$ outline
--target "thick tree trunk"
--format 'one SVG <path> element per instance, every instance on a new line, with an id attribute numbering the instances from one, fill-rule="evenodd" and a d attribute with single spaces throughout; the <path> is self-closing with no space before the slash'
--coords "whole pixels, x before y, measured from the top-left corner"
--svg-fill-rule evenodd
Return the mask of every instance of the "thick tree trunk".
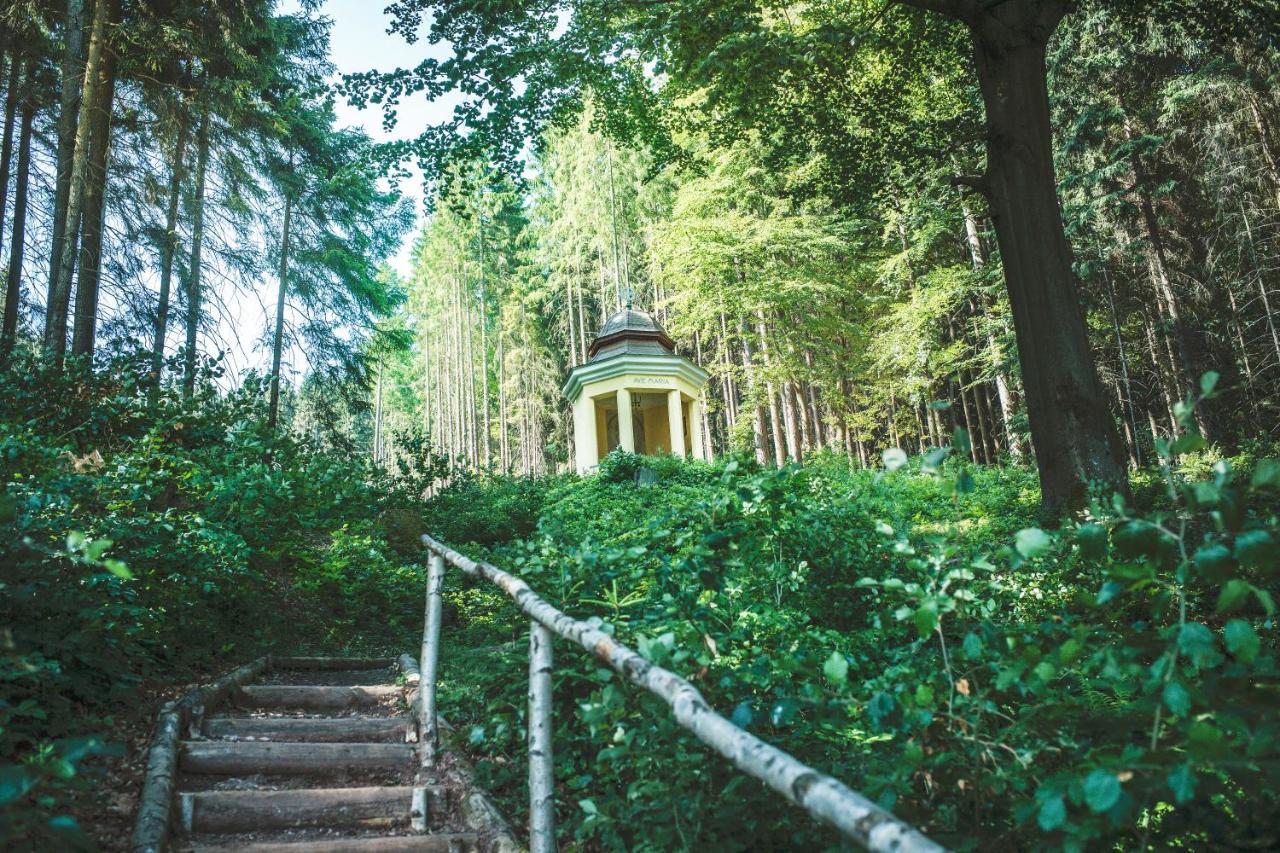
<path id="1" fill-rule="evenodd" d="M 1014 0 L 978 11 L 969 22 L 975 50 L 975 62 L 986 109 L 988 162 L 985 182 L 1002 258 L 1021 358 L 1028 414 L 1040 473 L 1043 513 L 1050 518 L 1086 504 L 1090 482 L 1100 482 L 1124 489 L 1126 476 L 1121 447 L 1090 349 L 1056 191 L 1045 67 L 1045 47 L 1063 12 L 1062 3 Z"/>
<path id="2" fill-rule="evenodd" d="M 288 283 L 288 273 L 292 219 L 293 199 L 291 195 L 286 195 L 282 229 L 278 288 L 273 339 L 273 349 L 269 399 L 268 426 L 273 428 L 277 425 L 279 408 L 280 375 L 283 344 L 284 316 Z"/>
<path id="3" fill-rule="evenodd" d="M 90 122 L 90 149 L 85 178 L 84 204 L 79 238 L 81 244 L 79 257 L 72 342 L 72 354 L 92 357 L 96 337 L 96 321 L 101 275 L 103 232 L 110 151 L 116 63 L 114 54 L 108 54 L 100 64 Z"/>
<path id="4" fill-rule="evenodd" d="M 84 77 L 85 49 L 85 0 L 68 0 L 64 24 L 65 47 L 61 71 L 61 102 L 57 129 L 58 135 L 51 235 L 49 289 L 53 290 L 60 277 L 64 240 L 75 240 L 75 234 L 66 235 L 67 211 L 71 183 L 78 116 Z"/>
<path id="5" fill-rule="evenodd" d="M 178 211 L 184 177 L 184 169 L 188 132 L 188 118 L 186 104 L 178 101 L 179 116 L 169 183 L 165 228 L 161 253 L 160 282 L 151 361 L 151 377 L 154 387 L 160 387 L 162 376 L 168 316 L 170 307 L 172 276 L 178 240 L 177 229 Z"/>
<path id="6" fill-rule="evenodd" d="M 64 357 L 67 343 L 67 324 L 77 242 L 74 236 L 78 233 L 84 204 L 85 178 L 89 153 L 89 134 L 92 108 L 100 75 L 99 68 L 105 56 L 108 18 L 113 10 L 113 0 L 99 0 L 95 5 L 77 117 L 62 244 L 56 278 L 51 281 L 47 299 L 44 344 L 58 362 Z"/>
<path id="7" fill-rule="evenodd" d="M 35 110 L 29 92 L 29 98 L 23 106 L 19 140 L 12 234 L 5 297 L 2 329 L 0 329 L 0 367 L 7 366 L 16 340 L 18 311 L 21 299 L 21 280 L 25 242 L 25 227 L 28 204 L 28 191 L 30 172 L 30 154 L 33 122 Z"/>
<path id="8" fill-rule="evenodd" d="M 203 109 L 197 137 L 197 154 L 192 219 L 192 241 L 187 282 L 183 382 L 182 388 L 183 398 L 190 399 L 194 392 L 197 355 L 197 343 L 202 307 L 202 252 L 204 237 L 204 215 L 206 180 L 210 141 L 210 111 L 206 103 Z"/>

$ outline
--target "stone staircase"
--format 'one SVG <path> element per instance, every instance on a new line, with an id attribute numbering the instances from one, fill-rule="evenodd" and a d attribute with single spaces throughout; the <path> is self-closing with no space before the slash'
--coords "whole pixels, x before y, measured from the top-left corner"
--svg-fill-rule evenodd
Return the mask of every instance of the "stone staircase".
<path id="1" fill-rule="evenodd" d="M 391 660 L 340 658 L 278 658 L 252 682 L 234 687 L 220 705 L 194 713 L 178 747 L 175 810 L 169 850 L 227 853 L 328 853 L 332 851 L 486 851 L 511 847 L 494 841 L 504 827 L 485 826 L 467 804 L 476 796 L 464 764 L 446 754 L 427 778 L 420 772 L 416 755 L 417 734 L 401 674 Z"/>

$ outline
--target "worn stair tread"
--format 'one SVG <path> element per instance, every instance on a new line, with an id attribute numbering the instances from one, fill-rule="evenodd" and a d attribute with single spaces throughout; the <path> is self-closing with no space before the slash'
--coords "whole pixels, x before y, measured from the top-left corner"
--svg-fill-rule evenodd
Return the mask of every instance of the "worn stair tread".
<path id="1" fill-rule="evenodd" d="M 179 764 L 184 772 L 218 775 L 269 773 L 282 774 L 324 772 L 410 767 L 414 753 L 413 745 L 390 743 L 321 743 L 254 741 L 184 741 L 181 745 Z"/>
<path id="2" fill-rule="evenodd" d="M 204 719 L 203 732 L 206 737 L 232 741 L 314 742 L 403 742 L 411 721 L 407 716 L 288 717 L 244 717 L 218 716 Z"/>
<path id="3" fill-rule="evenodd" d="M 340 670 L 347 669 L 366 670 L 391 668 L 396 662 L 394 658 L 337 657 L 276 657 L 271 660 L 273 670 Z"/>
<path id="4" fill-rule="evenodd" d="M 229 833 L 281 828 L 408 824 L 413 816 L 415 792 L 419 789 L 412 786 L 367 786 L 356 787 L 279 790 L 198 791 L 181 794 L 184 829 L 190 833 Z M 426 798 L 423 819 L 429 819 L 433 811 L 444 812 L 447 808 L 447 789 L 442 786 L 423 786 Z"/>
<path id="5" fill-rule="evenodd" d="M 329 839 L 278 841 L 237 841 L 217 843 L 200 843 L 184 848 L 192 853 L 399 853 L 413 851 L 431 853 L 460 850 L 475 850 L 479 838 L 473 833 L 430 833 L 415 835 L 371 836 Z"/>
<path id="6" fill-rule="evenodd" d="M 379 706 L 401 698 L 403 694 L 402 688 L 396 685 L 371 685 L 340 686 L 330 685 L 248 685 L 237 689 L 233 695 L 234 702 L 241 707 L 339 710 L 351 708 Z"/>

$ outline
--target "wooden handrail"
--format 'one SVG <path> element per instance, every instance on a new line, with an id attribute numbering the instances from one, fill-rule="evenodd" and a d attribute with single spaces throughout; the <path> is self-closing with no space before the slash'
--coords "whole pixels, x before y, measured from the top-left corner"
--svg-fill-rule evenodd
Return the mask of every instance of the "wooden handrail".
<path id="1" fill-rule="evenodd" d="M 933 853 L 945 849 L 864 796 L 740 728 L 712 709 L 696 688 L 680 676 L 654 664 L 589 623 L 573 619 L 538 596 L 523 580 L 490 564 L 473 560 L 424 534 L 422 541 L 431 554 L 423 645 L 422 701 L 419 706 L 422 756 L 434 758 L 436 730 L 435 700 L 440 621 L 439 599 L 445 562 L 502 589 L 531 620 L 529 716 L 531 813 L 530 820 L 530 850 L 537 853 L 555 850 L 553 819 L 550 703 L 551 635 L 576 643 L 633 683 L 660 697 L 671 707 L 676 721 L 744 772 L 766 783 L 782 796 L 868 850 L 905 853 Z"/>

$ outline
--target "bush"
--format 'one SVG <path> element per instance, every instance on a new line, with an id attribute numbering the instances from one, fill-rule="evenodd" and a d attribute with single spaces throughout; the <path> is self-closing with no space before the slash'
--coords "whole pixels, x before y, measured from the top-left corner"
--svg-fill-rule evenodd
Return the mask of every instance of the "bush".
<path id="1" fill-rule="evenodd" d="M 548 482 L 535 531 L 518 540 L 484 543 L 500 563 L 579 619 L 590 617 L 648 658 L 683 674 L 737 723 L 855 786 L 950 847 L 1254 846 L 1273 842 L 1280 723 L 1271 700 L 1278 686 L 1274 629 L 1280 464 L 1262 458 L 1241 474 L 1219 459 L 1202 479 L 1173 465 L 1174 448 L 1166 447 L 1168 462 L 1148 478 L 1141 511 L 1125 499 L 1099 501 L 1087 517 L 1053 532 L 1038 529 L 1034 471 L 977 469 L 936 452 L 885 472 L 852 471 L 837 457 L 773 471 L 739 459 L 711 466 L 611 455 L 597 477 Z M 840 842 L 719 761 L 675 725 L 662 705 L 560 643 L 556 685 L 556 770 L 562 839 L 597 848 L 737 848 L 745 836 L 760 848 L 823 847 Z M 510 644 L 447 659 L 446 707 L 508 809 L 523 814 L 523 622 L 500 597 L 452 578 L 450 595 L 469 621 L 468 642 Z M 490 520 L 495 529 L 527 529 L 529 525 Z M 454 514 L 465 505 L 442 495 Z"/>
<path id="2" fill-rule="evenodd" d="M 387 652 L 408 649 L 420 628 L 421 571 L 389 550 L 382 520 L 390 508 L 413 512 L 414 496 L 349 456 L 327 453 L 263 425 L 261 387 L 254 383 L 224 398 L 207 385 L 189 402 L 168 391 L 149 395 L 145 360 L 128 355 L 98 374 L 74 364 L 62 372 L 38 361 L 25 361 L 0 376 L 0 626 L 0 847 L 16 841 L 51 848 L 88 844 L 66 807 L 70 789 L 94 790 L 81 773 L 82 763 L 108 752 L 111 730 L 129 712 L 150 716 L 150 690 L 222 670 L 267 651 L 339 650 L 356 643 Z"/>

